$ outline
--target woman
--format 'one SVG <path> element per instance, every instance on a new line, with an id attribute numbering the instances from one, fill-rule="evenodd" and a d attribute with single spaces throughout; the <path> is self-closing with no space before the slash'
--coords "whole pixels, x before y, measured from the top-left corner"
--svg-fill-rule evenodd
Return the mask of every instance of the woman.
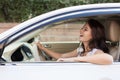
<path id="1" fill-rule="evenodd" d="M 78 48 L 73 51 L 68 53 L 62 54 L 55 52 L 52 51 L 47 49 L 44 47 L 39 43 L 37 43 L 37 46 L 42 50 L 52 57 L 58 59 L 57 61 L 61 61 L 65 62 L 63 61 L 72 62 L 87 62 L 97 64 L 112 64 L 113 60 L 113 57 L 110 55 L 106 53 L 110 53 L 109 52 L 108 48 L 105 42 L 105 35 L 104 26 L 97 21 L 93 19 L 89 19 L 85 25 L 81 28 L 80 33 L 80 41 L 82 42 L 82 46 Z"/>

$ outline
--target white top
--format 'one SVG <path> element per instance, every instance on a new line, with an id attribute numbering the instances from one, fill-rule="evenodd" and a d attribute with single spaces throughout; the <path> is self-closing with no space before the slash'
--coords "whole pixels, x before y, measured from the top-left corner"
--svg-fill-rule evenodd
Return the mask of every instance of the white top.
<path id="1" fill-rule="evenodd" d="M 99 49 L 93 48 L 92 50 L 88 52 L 86 56 L 90 56 L 95 54 L 95 52 Z M 77 47 L 77 51 L 79 57 L 80 55 L 83 50 L 83 49 L 79 47 L 78 49 Z"/>

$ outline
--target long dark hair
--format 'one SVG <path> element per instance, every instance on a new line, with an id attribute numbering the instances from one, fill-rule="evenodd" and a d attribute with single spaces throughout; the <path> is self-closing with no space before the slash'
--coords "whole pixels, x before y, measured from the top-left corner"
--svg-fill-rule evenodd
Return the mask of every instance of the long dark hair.
<path id="1" fill-rule="evenodd" d="M 101 50 L 106 53 L 109 53 L 109 50 L 105 42 L 106 40 L 105 35 L 105 31 L 104 27 L 101 23 L 96 20 L 92 19 L 89 19 L 87 22 L 90 27 L 92 31 L 91 30 L 92 34 L 92 39 L 89 44 L 89 48 L 91 49 L 96 48 Z"/>

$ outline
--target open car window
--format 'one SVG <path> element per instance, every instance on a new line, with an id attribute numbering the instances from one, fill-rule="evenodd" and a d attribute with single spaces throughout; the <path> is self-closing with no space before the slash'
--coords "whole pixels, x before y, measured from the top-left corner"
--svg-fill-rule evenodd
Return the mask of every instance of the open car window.
<path id="1" fill-rule="evenodd" d="M 37 33 L 38 34 L 34 33 L 34 37 L 24 42 L 20 42 L 14 43 L 9 46 L 5 48 L 4 54 L 1 56 L 8 62 L 27 62 L 35 62 L 52 61 L 56 61 L 55 59 L 48 55 L 43 51 L 39 50 L 35 44 L 33 43 L 38 42 L 39 42 L 46 48 L 53 51 L 61 53 L 61 54 L 69 52 L 74 50 L 80 46 L 79 38 L 79 34 L 80 28 L 82 28 L 85 23 L 87 19 L 91 18 L 92 17 L 87 17 L 89 18 L 80 18 L 65 20 L 48 25 L 43 28 L 40 28 L 39 32 Z M 93 18 L 98 19 L 105 27 L 106 36 L 108 39 L 107 38 L 106 42 L 108 45 L 110 50 L 110 54 L 114 57 L 114 61 L 119 61 L 119 39 L 118 41 L 119 28 L 115 29 L 117 33 L 112 32 L 113 34 L 113 39 L 109 39 L 112 37 L 107 33 L 111 33 L 111 28 L 108 27 L 113 26 L 114 26 L 115 25 L 111 22 L 115 21 L 116 22 L 115 26 L 119 26 L 119 19 L 115 17 L 112 18 L 108 16 L 105 17 L 107 18 L 102 18 L 106 16 L 94 16 Z M 114 39 L 118 39 L 116 40 L 114 42 Z M 111 27 L 113 28 L 115 27 Z M 110 20 L 107 20 L 108 19 Z M 115 35 L 116 34 L 118 35 Z"/>

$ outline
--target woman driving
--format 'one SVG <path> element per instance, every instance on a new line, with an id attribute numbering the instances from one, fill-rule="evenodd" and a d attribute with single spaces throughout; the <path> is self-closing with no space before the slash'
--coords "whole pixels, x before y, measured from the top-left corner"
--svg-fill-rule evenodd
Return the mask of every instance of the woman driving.
<path id="1" fill-rule="evenodd" d="M 87 62 L 97 64 L 112 64 L 113 60 L 113 58 L 110 54 L 109 56 L 109 50 L 105 42 L 106 38 L 105 40 L 105 33 L 104 26 L 96 20 L 92 19 L 89 19 L 86 23 L 80 30 L 80 38 L 81 46 L 74 50 L 74 51 L 62 54 L 52 51 L 46 48 L 39 43 L 37 43 L 38 48 L 42 50 L 52 57 L 56 59 L 58 60 L 56 61 L 69 62 Z"/>

